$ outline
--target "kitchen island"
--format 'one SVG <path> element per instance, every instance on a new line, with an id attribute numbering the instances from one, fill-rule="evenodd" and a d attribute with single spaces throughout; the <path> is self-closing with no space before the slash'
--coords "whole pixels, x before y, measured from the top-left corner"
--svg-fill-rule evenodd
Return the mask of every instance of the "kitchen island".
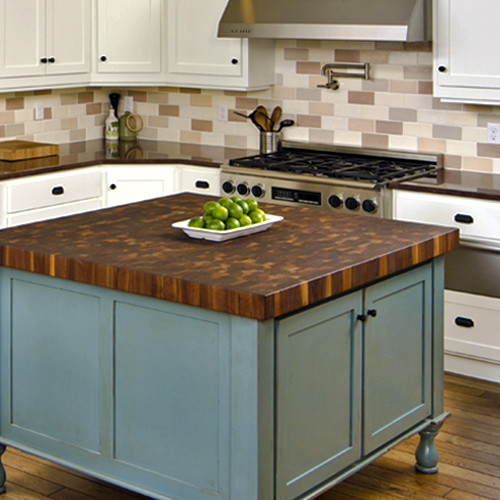
<path id="1" fill-rule="evenodd" d="M 442 328 L 443 254 L 458 246 L 458 230 L 292 207 L 264 205 L 266 211 L 285 218 L 265 232 L 219 243 L 191 239 L 170 224 L 198 214 L 206 197 L 187 193 L 0 231 L 0 441 L 156 498 L 190 500 L 211 498 L 249 500 L 307 498 L 345 478 L 409 435 L 421 432 L 422 440 L 417 453 L 417 468 L 434 473 L 438 463 L 433 438 L 444 419 Z"/>

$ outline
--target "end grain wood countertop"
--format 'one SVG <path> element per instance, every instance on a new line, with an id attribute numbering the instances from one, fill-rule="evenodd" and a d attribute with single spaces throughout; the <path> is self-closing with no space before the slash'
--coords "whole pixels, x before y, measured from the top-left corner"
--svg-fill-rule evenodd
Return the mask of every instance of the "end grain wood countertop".
<path id="1" fill-rule="evenodd" d="M 203 203 L 212 197 L 184 193 L 176 195 L 7 229 L 0 231 L 0 265 L 9 267 L 253 318 L 262 320 L 283 315 L 374 281 L 426 261 L 459 246 L 457 229 L 387 220 L 365 216 L 335 214 L 319 209 L 261 204 L 264 211 L 285 217 L 267 231 L 222 242 L 191 239 L 180 230 L 171 227 L 171 223 L 201 214 Z"/>

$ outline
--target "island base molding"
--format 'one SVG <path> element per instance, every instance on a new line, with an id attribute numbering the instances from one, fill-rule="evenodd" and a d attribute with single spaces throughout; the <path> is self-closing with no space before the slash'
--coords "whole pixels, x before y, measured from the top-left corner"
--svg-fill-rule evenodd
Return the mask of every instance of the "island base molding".
<path id="1" fill-rule="evenodd" d="M 424 264 L 296 313 L 262 321 L 13 269 L 0 269 L 0 456 L 6 444 L 157 499 L 210 500 L 284 500 L 312 498 L 352 474 L 412 434 L 421 433 L 422 443 L 416 453 L 418 467 L 430 473 L 438 466 L 434 437 L 447 415 L 443 410 L 443 259 L 439 257 Z"/>

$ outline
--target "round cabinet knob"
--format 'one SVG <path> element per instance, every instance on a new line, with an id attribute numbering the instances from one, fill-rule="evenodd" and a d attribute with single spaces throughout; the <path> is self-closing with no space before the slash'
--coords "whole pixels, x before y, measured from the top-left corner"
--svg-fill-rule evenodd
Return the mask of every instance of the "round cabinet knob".
<path id="1" fill-rule="evenodd" d="M 50 57 L 48 60 L 49 63 L 55 63 L 55 59 L 54 57 Z"/>
<path id="2" fill-rule="evenodd" d="M 367 199 L 362 202 L 362 209 L 367 212 L 370 213 L 372 213 L 376 211 L 377 210 L 377 206 L 376 202 L 370 199 Z"/>
<path id="3" fill-rule="evenodd" d="M 105 55 L 101 55 L 103 56 L 100 56 L 100 61 L 104 62 L 107 61 L 107 57 Z"/>
<path id="4" fill-rule="evenodd" d="M 224 192 L 225 193 L 230 194 L 234 192 L 235 190 L 235 186 L 233 182 L 229 181 L 225 181 L 222 185 L 222 189 Z"/>
<path id="5" fill-rule="evenodd" d="M 110 183 L 109 189 L 111 190 L 115 190 L 117 188 L 116 184 L 112 183 L 111 185 Z"/>
<path id="6" fill-rule="evenodd" d="M 239 60 L 237 58 L 233 58 L 231 61 L 231 64 L 235 65 L 239 63 Z"/>
<path id="7" fill-rule="evenodd" d="M 331 195 L 328 199 L 328 203 L 331 207 L 336 208 L 338 208 L 342 206 L 343 205 L 343 201 L 342 198 L 337 195 Z"/>
<path id="8" fill-rule="evenodd" d="M 376 317 L 377 315 L 377 310 L 373 309 L 369 309 L 367 312 L 367 316 L 368 315 L 372 317 Z"/>
<path id="9" fill-rule="evenodd" d="M 360 204 L 358 200 L 353 197 L 348 197 L 345 201 L 345 206 L 350 210 L 356 210 L 359 208 Z"/>
<path id="10" fill-rule="evenodd" d="M 249 194 L 249 190 L 250 191 L 247 183 L 241 183 L 237 185 L 237 191 L 240 195 L 245 196 Z"/>
<path id="11" fill-rule="evenodd" d="M 437 66 L 439 67 L 437 68 L 439 72 L 443 73 L 447 71 L 447 67 L 442 65 L 439 65 L 441 66 Z"/>
<path id="12" fill-rule="evenodd" d="M 251 191 L 252 195 L 256 198 L 261 198 L 264 196 L 265 192 L 264 188 L 259 184 L 252 186 Z"/>
<path id="13" fill-rule="evenodd" d="M 46 57 L 42 57 L 40 60 L 41 63 L 45 64 L 49 61 L 48 60 Z"/>

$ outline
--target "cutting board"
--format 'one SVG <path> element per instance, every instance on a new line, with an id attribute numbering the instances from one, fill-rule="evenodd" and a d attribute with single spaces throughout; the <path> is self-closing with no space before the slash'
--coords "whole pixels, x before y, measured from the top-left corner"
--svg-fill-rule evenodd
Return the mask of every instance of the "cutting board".
<path id="1" fill-rule="evenodd" d="M 10 141 L 0 142 L 0 160 L 15 161 L 50 156 L 59 154 L 59 145 L 18 140 L 12 140 Z"/>

